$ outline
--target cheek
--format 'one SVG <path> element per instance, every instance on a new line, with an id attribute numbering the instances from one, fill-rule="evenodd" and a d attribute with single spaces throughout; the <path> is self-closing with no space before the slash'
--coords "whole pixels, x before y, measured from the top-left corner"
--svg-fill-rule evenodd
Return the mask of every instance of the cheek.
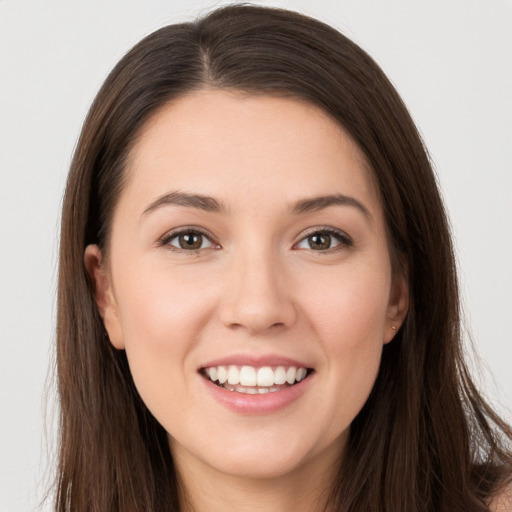
<path id="1" fill-rule="evenodd" d="M 116 288 L 117 300 L 126 353 L 136 387 L 150 410 L 155 413 L 168 406 L 170 397 L 179 397 L 187 375 L 195 375 L 195 369 L 191 364 L 189 356 L 199 342 L 201 329 L 201 319 L 206 317 L 213 301 L 204 293 L 198 293 L 197 283 L 187 278 L 186 272 L 176 273 L 166 272 L 161 269 L 152 269 L 150 265 L 140 266 L 145 271 L 135 274 L 124 273 Z"/>
<path id="2" fill-rule="evenodd" d="M 193 338 L 193 332 L 200 329 L 200 319 L 206 314 L 212 302 L 206 293 L 199 293 L 197 280 L 185 272 L 167 271 L 157 268 L 153 269 L 148 265 L 145 271 L 136 275 L 132 275 L 120 284 L 117 295 L 122 328 L 125 338 L 125 342 L 128 346 L 142 343 L 146 348 L 158 352 L 167 353 L 186 348 L 179 340 Z"/>
<path id="3" fill-rule="evenodd" d="M 333 409 L 338 411 L 340 424 L 349 424 L 363 406 L 373 386 L 379 368 L 384 340 L 390 284 L 390 278 L 386 268 L 373 267 L 371 272 L 352 268 L 350 273 L 340 272 L 336 279 L 317 280 L 315 288 L 305 301 L 308 317 L 323 350 L 329 381 L 326 386 L 337 391 L 331 395 Z M 343 408 L 338 406 L 341 397 Z"/>
<path id="4" fill-rule="evenodd" d="M 312 289 L 309 283 L 304 283 L 304 288 L 308 287 L 308 294 L 304 293 L 303 303 L 308 312 L 308 316 L 312 324 L 323 333 L 322 339 L 328 338 L 333 344 L 332 348 L 341 347 L 352 350 L 361 350 L 367 343 L 383 345 L 384 337 L 384 330 L 386 323 L 391 280 L 385 262 L 378 265 L 366 265 L 354 266 L 346 269 L 342 268 L 338 273 L 327 273 L 324 277 L 317 275 L 315 281 L 315 285 Z"/>

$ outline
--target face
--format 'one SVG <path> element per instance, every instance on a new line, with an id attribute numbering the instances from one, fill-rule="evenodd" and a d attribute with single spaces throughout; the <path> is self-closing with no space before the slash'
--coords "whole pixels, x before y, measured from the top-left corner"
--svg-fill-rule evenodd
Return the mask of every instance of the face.
<path id="1" fill-rule="evenodd" d="M 352 420 L 364 405 L 377 375 L 383 345 L 391 340 L 407 310 L 407 292 L 402 278 L 392 276 L 386 229 L 376 186 L 361 151 L 336 123 L 316 107 L 294 100 L 201 90 L 167 104 L 148 122 L 131 154 L 127 183 L 114 213 L 109 256 L 103 260 L 97 246 L 88 246 L 85 257 L 87 268 L 96 281 L 98 303 L 112 344 L 126 352 L 137 389 L 150 411 L 168 432 L 171 450 L 179 465 L 248 477 L 274 477 L 308 469 L 316 464 L 332 467 L 342 454 Z"/>

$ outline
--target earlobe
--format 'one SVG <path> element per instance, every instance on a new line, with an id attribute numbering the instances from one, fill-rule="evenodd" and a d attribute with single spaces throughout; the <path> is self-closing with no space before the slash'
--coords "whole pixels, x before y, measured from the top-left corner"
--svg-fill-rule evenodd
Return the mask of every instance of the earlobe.
<path id="1" fill-rule="evenodd" d="M 384 343 L 388 343 L 393 339 L 405 320 L 409 307 L 409 290 L 407 277 L 402 274 L 395 276 L 390 296 L 387 314 L 384 339 Z"/>
<path id="2" fill-rule="evenodd" d="M 97 245 L 92 244 L 86 247 L 84 255 L 84 263 L 92 285 L 94 296 L 98 309 L 111 343 L 116 349 L 124 349 L 124 344 L 120 320 L 117 305 L 114 296 L 112 288 L 110 275 L 102 262 L 102 253 Z"/>

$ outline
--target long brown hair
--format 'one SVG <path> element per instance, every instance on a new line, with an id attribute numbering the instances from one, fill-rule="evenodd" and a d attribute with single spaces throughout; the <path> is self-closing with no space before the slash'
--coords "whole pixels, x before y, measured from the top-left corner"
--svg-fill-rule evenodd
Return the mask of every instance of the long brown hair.
<path id="1" fill-rule="evenodd" d="M 131 148 L 145 123 L 165 102 L 191 91 L 207 87 L 299 98 L 321 107 L 351 134 L 368 159 L 378 184 L 392 250 L 407 267 L 411 302 L 407 319 L 392 343 L 385 345 L 380 371 L 369 399 L 351 425 L 350 438 L 337 482 L 328 501 L 331 508 L 346 512 L 397 511 L 487 511 L 489 499 L 512 473 L 511 431 L 479 395 L 468 373 L 462 354 L 457 276 L 447 219 L 429 159 L 413 121 L 392 85 L 372 59 L 354 43 L 325 24 L 293 12 L 253 6 L 231 6 L 214 11 L 196 22 L 167 26 L 146 37 L 123 58 L 107 78 L 88 114 L 73 158 L 63 205 L 59 273 L 57 341 L 58 375 L 61 410 L 61 438 L 56 507 L 57 511 L 179 511 L 179 484 L 165 432 L 144 405 L 135 388 L 124 352 L 115 350 L 108 341 L 83 262 L 85 246 L 94 242 L 107 252 L 113 211 L 124 185 L 124 167 Z"/>

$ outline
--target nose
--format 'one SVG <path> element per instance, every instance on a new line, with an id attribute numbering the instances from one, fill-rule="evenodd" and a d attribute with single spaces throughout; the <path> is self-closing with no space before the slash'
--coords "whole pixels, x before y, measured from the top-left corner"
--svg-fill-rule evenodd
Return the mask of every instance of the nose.
<path id="1" fill-rule="evenodd" d="M 252 334 L 262 334 L 271 330 L 289 328 L 295 323 L 297 316 L 296 308 L 291 297 L 291 288 L 284 271 L 277 258 L 270 254 L 253 253 L 240 255 L 231 262 L 227 278 L 224 282 L 222 299 L 220 309 L 220 317 L 224 325 L 232 329 L 245 329 Z"/>

